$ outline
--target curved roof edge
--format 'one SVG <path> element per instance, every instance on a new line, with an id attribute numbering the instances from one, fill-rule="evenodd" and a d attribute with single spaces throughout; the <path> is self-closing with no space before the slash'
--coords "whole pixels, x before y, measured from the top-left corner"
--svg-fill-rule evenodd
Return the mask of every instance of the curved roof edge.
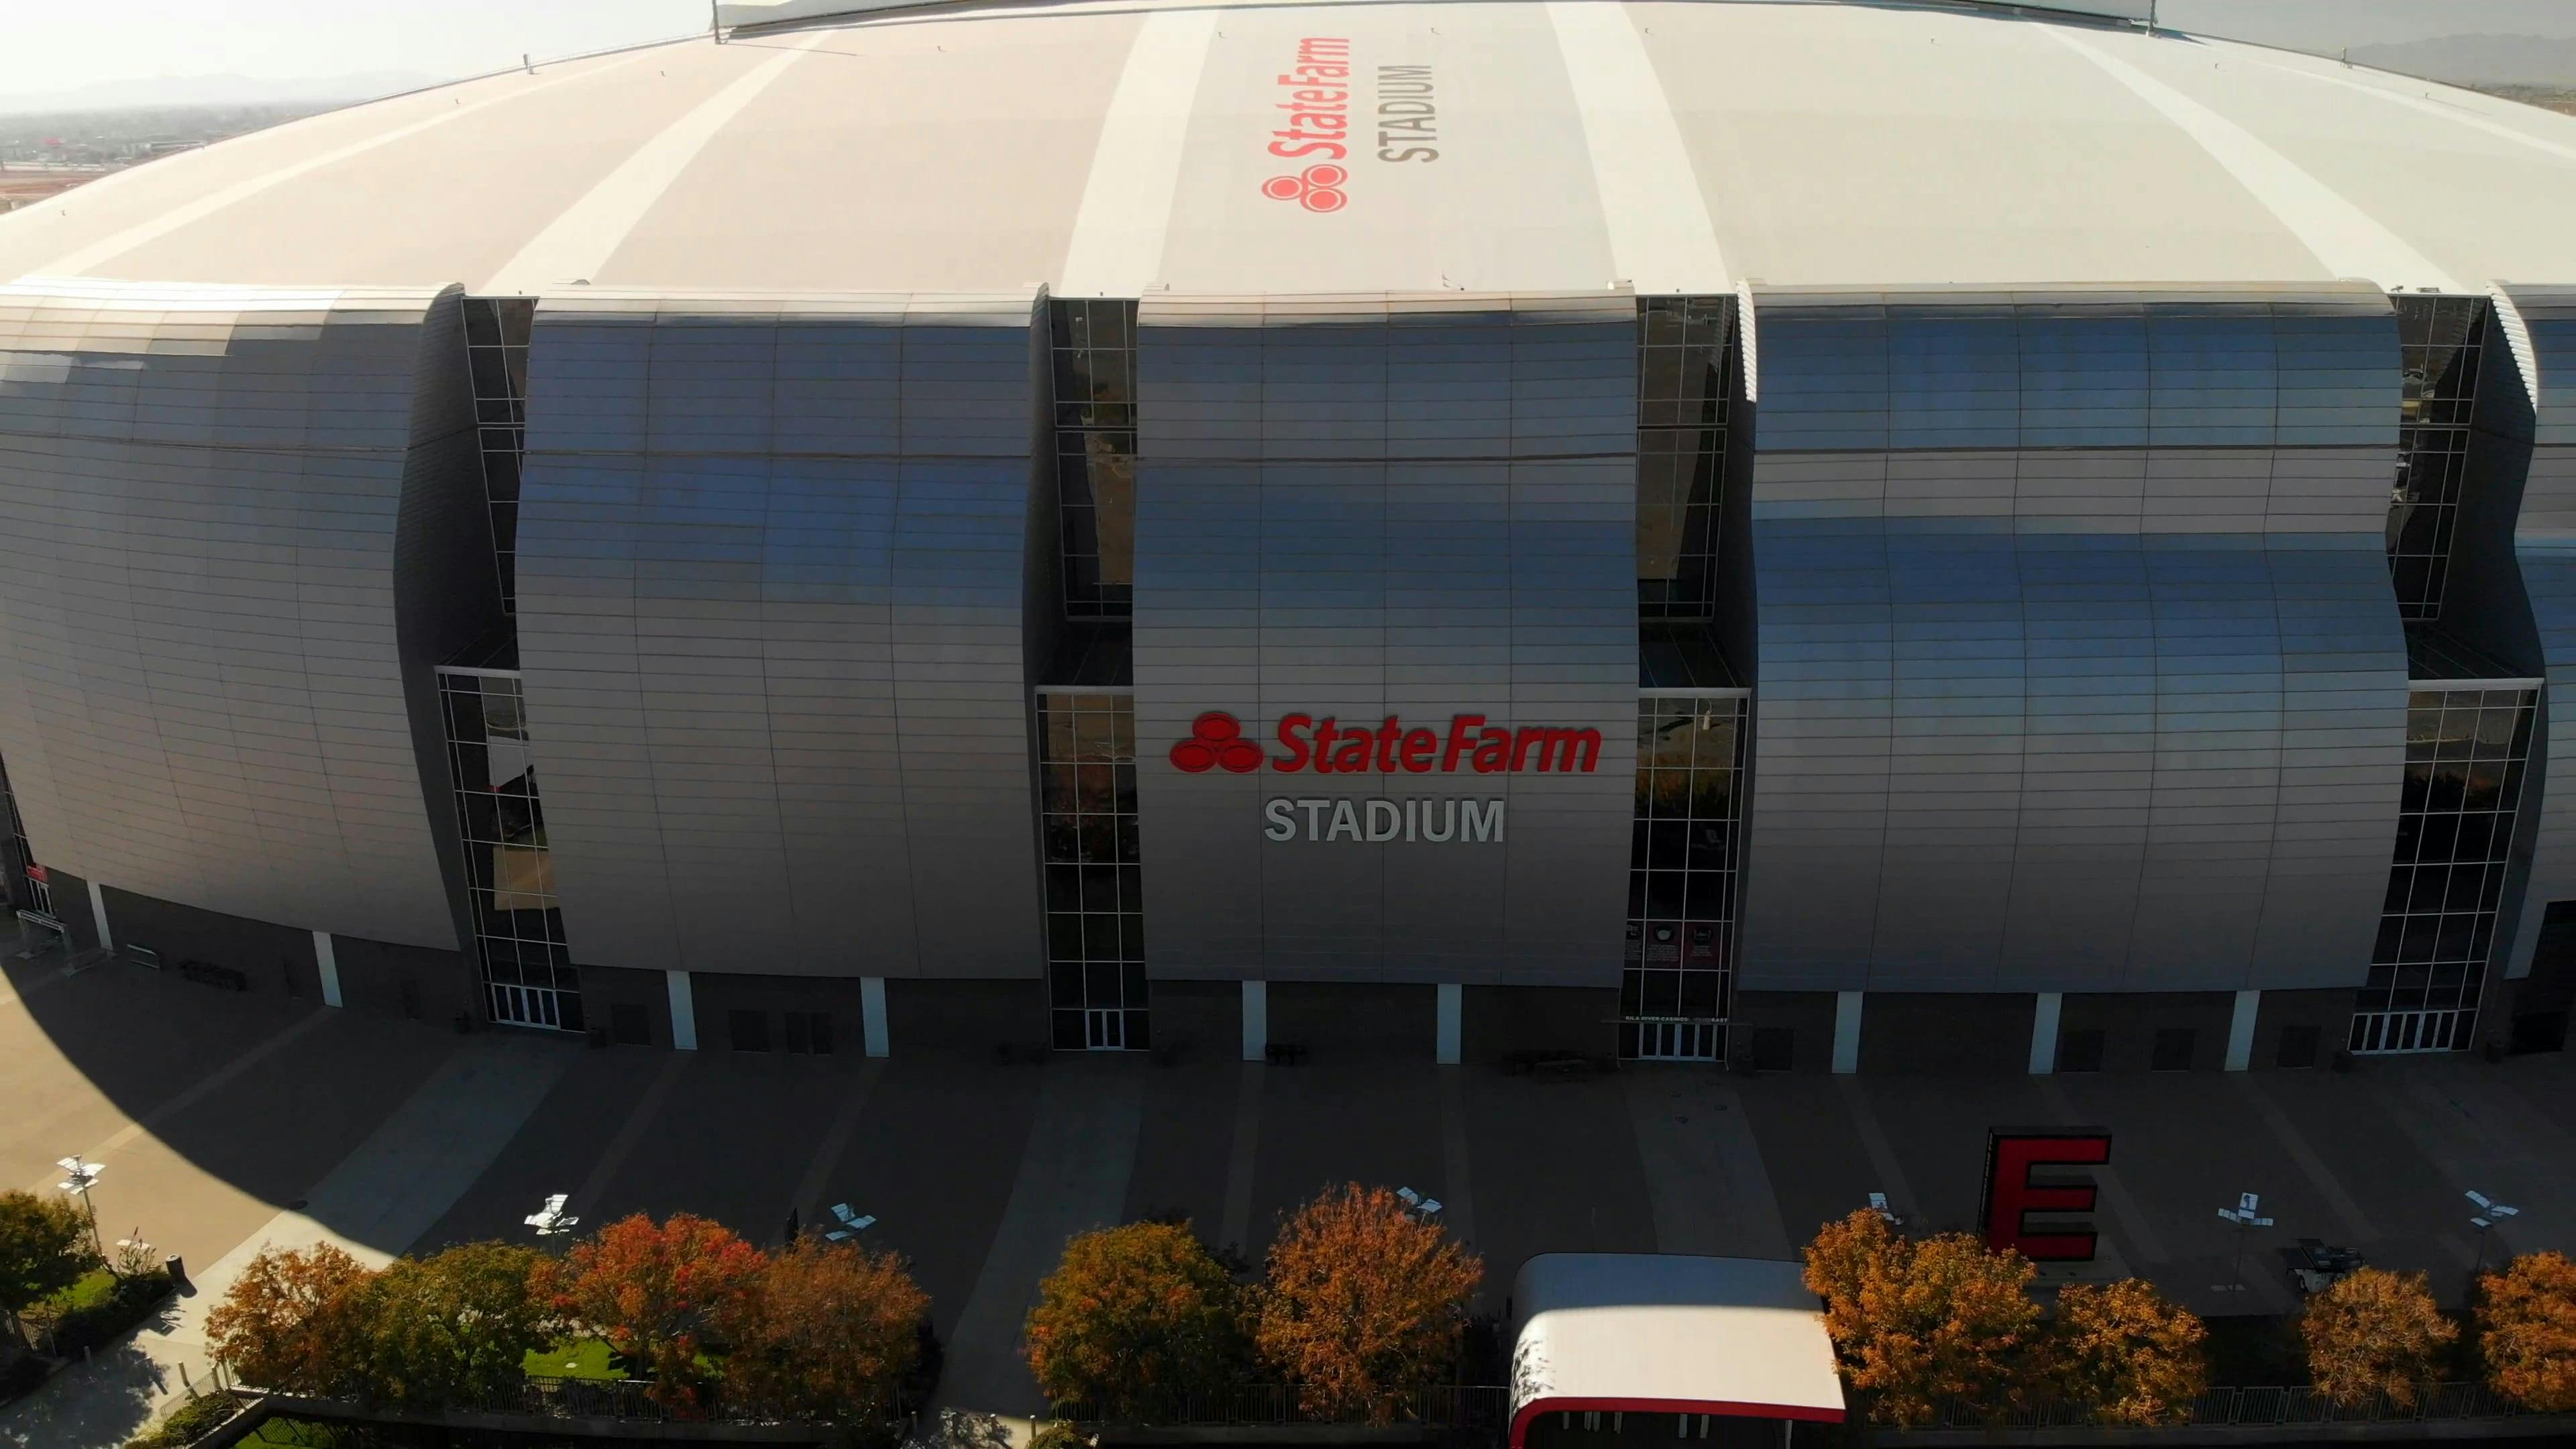
<path id="1" fill-rule="evenodd" d="M 856 16 L 881 12 L 939 8 L 956 0 L 723 0 L 716 6 L 716 24 L 723 29 L 752 28 Z M 2148 26 L 2154 23 L 2156 0 L 1902 0 L 1932 8 L 1986 10 L 2051 17 L 2065 17 Z"/>

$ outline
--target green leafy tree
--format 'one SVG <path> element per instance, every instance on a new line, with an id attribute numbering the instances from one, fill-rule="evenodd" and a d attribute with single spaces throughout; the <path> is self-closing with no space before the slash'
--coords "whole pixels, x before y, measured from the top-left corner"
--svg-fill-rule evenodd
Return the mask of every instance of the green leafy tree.
<path id="1" fill-rule="evenodd" d="M 2338 1404 L 2358 1404 L 2383 1393 L 2399 1407 L 2412 1407 L 2424 1385 L 2435 1377 L 2441 1356 L 2458 1335 L 2458 1326 L 2441 1315 L 2430 1293 L 2426 1273 L 2403 1274 L 2365 1267 L 2309 1298 L 2299 1321 L 2313 1383 Z"/>
<path id="2" fill-rule="evenodd" d="M 212 1355 L 247 1384 L 284 1393 L 334 1395 L 349 1391 L 360 1381 L 365 1290 L 375 1274 L 338 1247 L 325 1243 L 301 1250 L 263 1249 L 245 1268 L 207 1317 L 206 1330 Z"/>
<path id="3" fill-rule="evenodd" d="M 1138 1222 L 1070 1238 L 1058 1267 L 1040 1285 L 1040 1299 L 1025 1321 L 1025 1353 L 1035 1379 L 1051 1400 L 1086 1404 L 1112 1417 L 1132 1417 L 1164 1394 L 1216 1387 L 1243 1361 L 1239 1288 L 1186 1224 Z"/>
<path id="4" fill-rule="evenodd" d="M 2481 1349 L 2490 1386 L 2530 1410 L 2555 1413 L 2576 1410 L 2576 1263 L 2555 1251 L 2517 1257 L 2504 1270 L 2481 1277 L 2478 1316 Z"/>
<path id="5" fill-rule="evenodd" d="M 768 1258 L 748 1291 L 729 1300 L 718 1312 L 714 1326 L 731 1350 L 724 1369 L 726 1394 L 772 1410 L 824 1418 L 884 1418 L 894 1405 L 897 1389 L 919 1360 L 921 1328 L 930 1304 L 899 1256 L 807 1238 Z"/>
<path id="6" fill-rule="evenodd" d="M 1420 1218 L 1392 1191 L 1353 1183 L 1310 1202 L 1288 1220 L 1269 1252 L 1255 1337 L 1262 1358 L 1297 1384 L 1308 1405 L 1320 1408 L 1364 1407 L 1373 1423 L 1389 1422 L 1399 1395 L 1427 1386 L 1450 1370 L 1483 1269 L 1483 1261 L 1450 1238 L 1443 1227 Z"/>
<path id="7" fill-rule="evenodd" d="M 2147 1425 L 2178 1422 L 2188 1417 L 2192 1401 L 2207 1390 L 2206 1327 L 2196 1316 L 2165 1299 L 2151 1283 L 2134 1278 L 2103 1285 L 2069 1284 L 2060 1291 L 2049 1337 L 2049 1353 L 2058 1392 L 2097 1406 L 2097 1417 L 2108 1423 Z"/>
<path id="8" fill-rule="evenodd" d="M 97 1265 L 85 1215 L 72 1200 L 15 1190 L 0 1193 L 0 1312 L 5 1314 L 14 1345 L 28 1347 L 22 1315 L 27 1309 L 71 1287 Z"/>
<path id="9" fill-rule="evenodd" d="M 1917 1241 L 1896 1234 L 1876 1212 L 1864 1209 L 1823 1227 L 1806 1251 L 1805 1284 L 1827 1302 L 1826 1323 L 1849 1385 L 1869 1397 L 1872 1418 L 1906 1427 L 1930 1423 L 1944 1401 L 1958 1400 L 1990 1412 L 2018 1403 L 2040 1380 L 2044 1333 L 2039 1307 L 2028 1291 L 2037 1269 L 2017 1253 L 1994 1251 L 1967 1234 L 1943 1234 Z"/>
<path id="10" fill-rule="evenodd" d="M 522 1381 L 524 1356 L 550 1345 L 561 1321 L 540 1280 L 547 1260 L 531 1248 L 495 1242 L 461 1245 L 424 1259 L 399 1259 L 365 1285 L 355 1316 L 360 1336 L 355 1355 L 361 1393 L 399 1407 L 424 1409 L 477 1404 L 515 1390 Z"/>

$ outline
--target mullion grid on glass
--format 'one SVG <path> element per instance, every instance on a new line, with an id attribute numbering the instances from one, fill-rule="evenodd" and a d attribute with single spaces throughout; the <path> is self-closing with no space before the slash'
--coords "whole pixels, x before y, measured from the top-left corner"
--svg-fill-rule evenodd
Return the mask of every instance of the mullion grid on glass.
<path id="1" fill-rule="evenodd" d="M 1128 618 L 1132 607 L 1132 541 L 1136 444 L 1136 301 L 1112 299 L 1064 299 L 1050 302 L 1062 588 L 1069 618 Z"/>
<path id="2" fill-rule="evenodd" d="M 2447 583 L 2448 562 L 2472 424 L 2487 303 L 2482 297 L 2397 297 L 2403 383 L 2399 449 L 2400 473 L 2393 490 L 2386 543 L 2401 619 L 2421 621 L 2439 619 Z"/>
<path id="3" fill-rule="evenodd" d="M 1743 699 L 1659 695 L 1640 698 L 1627 941 L 1622 997 L 1622 1051 L 1629 1055 L 1714 1055 L 1716 1026 L 1730 1015 L 1733 936 Z"/>
<path id="4" fill-rule="evenodd" d="M 496 1017 L 518 1023 L 579 1027 L 578 975 L 569 961 L 532 766 L 506 780 L 493 780 L 494 741 L 523 750 L 526 738 L 518 680 L 504 677 L 441 673 L 441 695 L 459 831 L 467 866 L 467 887 L 484 977 Z M 523 991 L 549 993 L 531 1000 Z"/>
<path id="5" fill-rule="evenodd" d="M 2350 1046 L 2358 1052 L 2468 1046 L 2501 900 L 2536 700 L 2533 690 L 2418 690 L 2410 696 L 2405 782 L 2394 859 L 2371 971 L 2357 1001 Z M 2406 1017 L 2406 1013 L 2439 1013 L 2427 1027 Z"/>
<path id="6" fill-rule="evenodd" d="M 504 612 L 515 615 L 515 530 L 524 447 L 526 384 L 534 298 L 466 298 L 463 304 L 470 376 L 475 399 L 487 508 Z"/>
<path id="7" fill-rule="evenodd" d="M 1706 620 L 1714 617 L 1716 564 L 1731 377 L 1737 341 L 1732 297 L 1669 297 L 1640 299 L 1637 455 L 1637 559 L 1640 619 L 1670 621 Z"/>
<path id="8" fill-rule="evenodd" d="M 1040 695 L 1042 842 L 1053 1044 L 1061 1050 L 1098 1045 L 1090 1012 L 1119 1012 L 1118 1044 L 1131 1049 L 1149 1045 L 1135 777 L 1133 701 L 1125 694 L 1053 692 Z"/>

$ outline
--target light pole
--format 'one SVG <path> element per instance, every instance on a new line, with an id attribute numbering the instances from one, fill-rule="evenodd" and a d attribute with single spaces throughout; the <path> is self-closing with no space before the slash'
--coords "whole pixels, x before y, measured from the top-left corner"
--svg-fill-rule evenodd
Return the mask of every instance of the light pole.
<path id="1" fill-rule="evenodd" d="M 57 1160 L 57 1165 L 66 1172 L 66 1180 L 58 1184 L 59 1189 L 80 1199 L 89 1228 L 94 1250 L 102 1262 L 106 1259 L 104 1248 L 99 1238 L 94 1205 L 89 1192 L 104 1171 L 104 1164 L 88 1162 L 76 1155 Z"/>
<path id="2" fill-rule="evenodd" d="M 2493 1200 L 2478 1191 L 2470 1190 L 2464 1195 L 2475 1204 L 2480 1212 L 2470 1220 L 2472 1226 L 2477 1229 L 2476 1260 L 2473 1270 L 2473 1278 L 2483 1272 L 2484 1250 L 2489 1231 L 2504 1219 L 2518 1215 L 2519 1209 Z"/>
<path id="3" fill-rule="evenodd" d="M 2259 1194 L 2241 1193 L 2236 1207 L 2218 1209 L 2218 1216 L 2236 1227 L 2235 1251 L 2231 1271 L 2232 1283 L 2219 1286 L 2219 1291 L 2241 1292 L 2246 1289 L 2242 1271 L 2242 1257 L 2246 1239 L 2251 1229 L 2271 1227 L 2274 1223 L 2274 1218 L 2259 1215 Z"/>
<path id="4" fill-rule="evenodd" d="M 524 1223 L 534 1229 L 539 1238 L 568 1235 L 579 1221 L 578 1217 L 563 1212 L 569 1196 L 564 1194 L 554 1194 L 547 1197 L 539 1211 L 524 1218 Z"/>

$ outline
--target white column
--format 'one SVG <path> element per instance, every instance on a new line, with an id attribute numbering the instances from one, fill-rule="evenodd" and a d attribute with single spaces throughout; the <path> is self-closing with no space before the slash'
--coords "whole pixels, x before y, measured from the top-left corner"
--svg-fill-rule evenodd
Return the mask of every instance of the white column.
<path id="1" fill-rule="evenodd" d="M 864 1055 L 871 1058 L 884 1058 L 890 1055 L 885 998 L 885 979 L 881 977 L 863 977 L 861 981 L 863 1016 Z"/>
<path id="2" fill-rule="evenodd" d="M 2059 1040 L 2063 992 L 2041 992 L 2037 994 L 2029 1054 L 2028 1072 L 2034 1075 L 2052 1074 Z"/>
<path id="3" fill-rule="evenodd" d="M 1439 983 L 1437 989 L 1436 1063 L 1447 1065 L 1458 1064 L 1461 1060 L 1463 1000 L 1463 986 L 1458 983 Z"/>
<path id="4" fill-rule="evenodd" d="M 101 949 L 113 951 L 114 946 L 101 883 L 94 879 L 87 882 L 87 890 L 92 909 L 94 925 Z"/>
<path id="5" fill-rule="evenodd" d="M 672 1042 L 675 1049 L 695 1051 L 698 1047 L 692 987 L 690 973 L 684 970 L 668 970 L 666 976 L 671 1019 Z"/>
<path id="6" fill-rule="evenodd" d="M 2246 1071 L 2250 1066 L 2261 995 L 2261 990 L 2238 990 L 2235 995 L 2224 1061 L 2224 1070 L 2234 1072 Z"/>
<path id="7" fill-rule="evenodd" d="M 323 1002 L 327 1007 L 340 1008 L 344 1005 L 336 962 L 334 942 L 330 933 L 318 929 L 312 932 L 316 962 Z"/>
<path id="8" fill-rule="evenodd" d="M 1267 1027 L 1266 981 L 1248 980 L 1241 983 L 1241 1061 L 1258 1062 L 1266 1059 Z"/>
<path id="9" fill-rule="evenodd" d="M 1831 1063 L 1831 1070 L 1836 1074 L 1853 1074 L 1857 1071 L 1864 992 L 1856 991 L 1842 991 L 1836 993 L 1836 1011 Z"/>

